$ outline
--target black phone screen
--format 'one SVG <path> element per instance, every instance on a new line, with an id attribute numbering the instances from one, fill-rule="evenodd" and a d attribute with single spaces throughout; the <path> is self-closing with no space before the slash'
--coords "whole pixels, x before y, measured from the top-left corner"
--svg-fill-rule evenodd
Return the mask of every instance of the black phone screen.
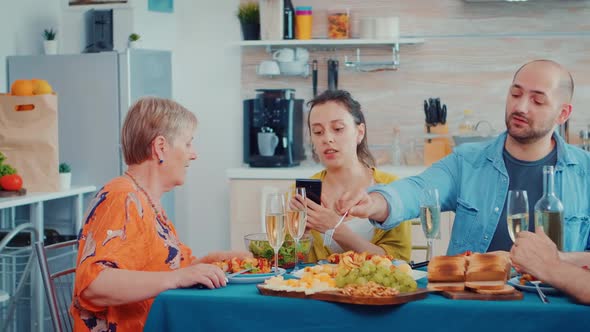
<path id="1" fill-rule="evenodd" d="M 321 196 L 322 184 L 321 180 L 317 179 L 296 179 L 296 187 L 301 187 L 305 188 L 307 198 L 311 199 L 313 201 L 317 204 L 321 205 Z"/>

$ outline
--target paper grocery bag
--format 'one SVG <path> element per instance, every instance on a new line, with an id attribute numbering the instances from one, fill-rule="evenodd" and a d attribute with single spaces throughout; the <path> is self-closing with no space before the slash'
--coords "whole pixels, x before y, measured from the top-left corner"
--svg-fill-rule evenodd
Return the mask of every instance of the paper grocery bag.
<path id="1" fill-rule="evenodd" d="M 23 187 L 29 192 L 52 192 L 60 190 L 59 173 L 58 169 L 59 163 L 58 132 L 57 96 L 52 94 L 29 96 L 16 96 L 0 94 L 0 150 L 6 157 L 5 163 L 14 167 L 23 179 Z"/>

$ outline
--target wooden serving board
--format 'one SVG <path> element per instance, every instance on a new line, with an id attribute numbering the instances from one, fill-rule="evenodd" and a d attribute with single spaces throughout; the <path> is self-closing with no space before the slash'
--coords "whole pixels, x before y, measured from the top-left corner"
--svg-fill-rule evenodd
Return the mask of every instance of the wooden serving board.
<path id="1" fill-rule="evenodd" d="M 413 292 L 399 294 L 395 296 L 385 297 L 350 296 L 345 295 L 335 291 L 329 291 L 316 293 L 308 295 L 302 292 L 292 292 L 272 290 L 268 289 L 263 285 L 256 285 L 262 295 L 284 297 L 319 300 L 324 301 L 344 303 L 366 305 L 372 305 L 376 306 L 385 305 L 396 305 L 418 300 L 424 299 L 430 291 L 426 289 L 419 289 Z"/>
<path id="2" fill-rule="evenodd" d="M 0 198 L 3 198 L 17 196 L 21 196 L 26 195 L 26 189 L 24 188 L 19 189 L 21 190 L 15 191 L 10 191 L 0 190 Z"/>
<path id="3" fill-rule="evenodd" d="M 519 291 L 515 290 L 513 293 L 507 294 L 499 294 L 495 295 L 487 294 L 482 294 L 474 292 L 468 291 L 442 291 L 441 294 L 446 297 L 450 299 L 461 300 L 472 300 L 495 301 L 518 300 L 523 300 L 523 294 Z"/>

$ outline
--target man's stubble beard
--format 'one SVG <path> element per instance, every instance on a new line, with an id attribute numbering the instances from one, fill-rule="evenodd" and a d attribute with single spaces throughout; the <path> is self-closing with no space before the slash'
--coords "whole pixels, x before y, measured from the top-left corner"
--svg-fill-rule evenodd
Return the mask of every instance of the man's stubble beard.
<path id="1" fill-rule="evenodd" d="M 521 113 L 513 113 L 506 118 L 505 122 L 507 129 L 508 135 L 516 141 L 522 144 L 529 144 L 534 143 L 546 136 L 550 132 L 554 130 L 554 126 L 549 126 L 546 128 L 539 129 L 537 130 L 533 129 L 534 123 L 529 119 Z M 524 133 L 519 135 L 515 133 L 510 123 L 513 116 L 517 115 L 524 118 L 528 121 L 529 128 Z"/>

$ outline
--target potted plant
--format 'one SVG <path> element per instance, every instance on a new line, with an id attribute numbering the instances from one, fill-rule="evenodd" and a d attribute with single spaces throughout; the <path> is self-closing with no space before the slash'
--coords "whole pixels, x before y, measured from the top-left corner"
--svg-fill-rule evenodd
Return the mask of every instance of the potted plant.
<path id="1" fill-rule="evenodd" d="M 43 42 L 44 47 L 44 51 L 46 55 L 52 55 L 57 54 L 57 43 L 56 36 L 57 32 L 55 30 L 51 29 L 45 29 L 43 33 L 44 43 Z"/>
<path id="2" fill-rule="evenodd" d="M 61 190 L 66 190 L 70 189 L 71 185 L 71 168 L 69 164 L 65 163 L 61 163 L 60 165 L 59 163 L 60 186 Z"/>
<path id="3" fill-rule="evenodd" d="M 239 5 L 237 16 L 240 21 L 242 31 L 244 40 L 260 40 L 260 18 L 259 7 L 258 2 L 247 2 Z"/>
<path id="4" fill-rule="evenodd" d="M 137 48 L 140 38 L 140 35 L 136 33 L 133 33 L 129 35 L 128 40 L 128 48 Z"/>

